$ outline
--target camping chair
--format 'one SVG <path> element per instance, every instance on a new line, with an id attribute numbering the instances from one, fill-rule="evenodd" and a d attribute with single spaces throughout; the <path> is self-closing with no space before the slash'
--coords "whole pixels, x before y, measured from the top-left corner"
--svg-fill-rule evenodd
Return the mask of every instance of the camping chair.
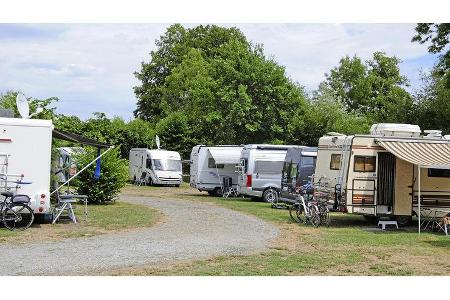
<path id="1" fill-rule="evenodd" d="M 144 185 L 146 185 L 146 182 L 147 172 L 142 172 L 141 177 L 139 179 L 136 184 L 139 186 Z"/>
<path id="2" fill-rule="evenodd" d="M 224 176 L 223 179 L 223 197 L 226 198 L 230 197 L 231 196 L 237 197 L 238 195 L 237 189 L 233 187 L 232 182 L 232 178 L 228 176 Z"/>
<path id="3" fill-rule="evenodd" d="M 60 195 L 58 191 L 56 194 L 57 198 L 57 204 L 54 209 L 56 215 L 53 220 L 52 224 L 56 223 L 60 218 L 65 211 L 68 217 L 73 223 L 77 223 L 75 215 L 72 204 L 77 202 L 81 200 L 84 202 L 84 209 L 85 221 L 87 221 L 87 195 L 66 194 Z"/>

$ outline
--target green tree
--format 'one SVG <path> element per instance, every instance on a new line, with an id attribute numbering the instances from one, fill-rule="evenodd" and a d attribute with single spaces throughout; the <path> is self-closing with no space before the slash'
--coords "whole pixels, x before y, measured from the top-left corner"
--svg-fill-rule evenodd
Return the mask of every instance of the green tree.
<path id="1" fill-rule="evenodd" d="M 306 98 L 302 88 L 288 78 L 283 67 L 278 65 L 273 59 L 265 57 L 262 46 L 250 43 L 238 28 L 225 28 L 213 25 L 203 26 L 187 29 L 177 24 L 169 27 L 166 32 L 156 43 L 157 49 L 150 53 L 150 61 L 142 64 L 142 69 L 135 75 L 142 83 L 134 88 L 138 101 L 135 115 L 156 124 L 156 128 L 164 128 L 168 121 L 171 125 L 176 118 L 193 129 L 182 131 L 189 136 L 176 135 L 183 153 L 188 153 L 192 143 L 206 143 L 210 144 L 233 143 L 287 142 L 289 125 L 292 115 L 301 115 L 306 106 Z M 175 141 L 166 134 L 163 138 Z M 163 135 L 162 129 L 157 129 L 159 135 Z"/>
<path id="2" fill-rule="evenodd" d="M 326 91 L 343 104 L 347 112 L 354 112 L 368 116 L 377 122 L 407 122 L 411 117 L 409 111 L 411 110 L 413 103 L 411 95 L 405 89 L 408 83 L 406 77 L 401 75 L 399 67 L 400 60 L 395 57 L 389 57 L 381 52 L 375 52 L 372 59 L 364 62 L 359 58 L 355 56 L 351 58 L 347 56 L 341 59 L 339 66 L 331 70 L 330 74 L 326 74 L 326 80 L 323 87 L 320 92 Z"/>
<path id="3" fill-rule="evenodd" d="M 30 110 L 30 114 L 35 113 L 38 106 L 42 107 L 44 110 L 40 113 L 36 114 L 33 118 L 44 119 L 54 119 L 56 107 L 52 106 L 59 100 L 57 97 L 52 97 L 44 99 L 40 99 L 29 97 L 27 99 L 29 103 Z M 15 117 L 20 117 L 19 113 L 16 106 L 16 97 L 19 92 L 15 91 L 9 91 L 3 94 L 0 94 L 0 108 L 13 110 Z"/>

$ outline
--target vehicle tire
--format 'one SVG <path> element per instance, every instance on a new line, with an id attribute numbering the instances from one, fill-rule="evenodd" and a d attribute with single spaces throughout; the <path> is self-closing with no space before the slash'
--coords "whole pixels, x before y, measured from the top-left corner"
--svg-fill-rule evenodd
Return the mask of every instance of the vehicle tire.
<path id="1" fill-rule="evenodd" d="M 216 196 L 214 189 L 213 191 L 207 191 L 208 195 L 211 196 Z"/>
<path id="2" fill-rule="evenodd" d="M 400 216 L 395 216 L 395 220 L 396 220 L 399 226 L 405 226 L 409 224 L 412 220 L 412 217 L 410 216 L 402 215 L 398 215 Z"/>
<path id="3" fill-rule="evenodd" d="M 306 223 L 306 218 L 304 209 L 303 205 L 299 203 L 297 207 L 296 213 L 296 217 L 299 223 Z"/>
<path id="4" fill-rule="evenodd" d="M 26 205 L 22 204 L 13 204 L 11 207 L 7 207 L 3 212 L 3 225 L 10 230 L 24 230 L 30 227 L 34 220 L 34 214 L 30 207 Z"/>
<path id="5" fill-rule="evenodd" d="M 179 188 L 180 186 L 180 184 L 177 184 L 173 186 Z"/>
<path id="6" fill-rule="evenodd" d="M 272 188 L 269 188 L 265 190 L 262 197 L 264 202 L 271 203 L 276 203 L 278 198 L 278 195 L 276 190 Z"/>
<path id="7" fill-rule="evenodd" d="M 222 189 L 220 188 L 215 188 L 214 191 L 214 195 L 218 197 L 222 197 L 223 195 Z"/>
<path id="8" fill-rule="evenodd" d="M 315 206 L 311 206 L 311 210 L 310 214 L 309 221 L 314 227 L 318 227 L 321 223 L 321 220 L 319 212 L 317 207 Z"/>

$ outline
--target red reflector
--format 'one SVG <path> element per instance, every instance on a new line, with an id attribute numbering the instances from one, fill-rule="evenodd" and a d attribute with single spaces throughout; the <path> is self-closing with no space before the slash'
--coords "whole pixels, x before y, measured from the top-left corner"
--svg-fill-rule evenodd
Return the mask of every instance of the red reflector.
<path id="1" fill-rule="evenodd" d="M 38 211 L 39 209 L 39 212 L 41 212 L 45 209 L 43 207 L 39 207 Z"/>
<path id="2" fill-rule="evenodd" d="M 41 194 L 40 196 L 42 199 L 46 197 L 46 195 L 45 194 Z"/>
<path id="3" fill-rule="evenodd" d="M 252 185 L 252 175 L 247 175 L 247 181 L 246 185 L 247 187 L 251 187 Z"/>

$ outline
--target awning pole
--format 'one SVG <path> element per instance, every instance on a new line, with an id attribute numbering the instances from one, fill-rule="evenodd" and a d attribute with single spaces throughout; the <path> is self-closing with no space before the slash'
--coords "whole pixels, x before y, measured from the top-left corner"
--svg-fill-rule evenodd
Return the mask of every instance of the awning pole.
<path id="1" fill-rule="evenodd" d="M 92 161 L 78 172 L 73 176 L 70 178 L 56 189 L 50 193 L 50 195 L 54 194 L 56 192 L 60 189 L 65 185 L 69 183 L 70 181 L 76 177 L 91 165 L 112 149 L 115 147 L 113 146 L 112 146 L 104 152 L 99 156 Z"/>
<path id="2" fill-rule="evenodd" d="M 418 211 L 419 209 L 418 216 L 418 228 L 419 236 L 421 233 L 421 197 L 421 178 L 420 174 L 421 172 L 421 168 L 418 164 L 418 184 L 419 182 L 418 189 Z"/>

